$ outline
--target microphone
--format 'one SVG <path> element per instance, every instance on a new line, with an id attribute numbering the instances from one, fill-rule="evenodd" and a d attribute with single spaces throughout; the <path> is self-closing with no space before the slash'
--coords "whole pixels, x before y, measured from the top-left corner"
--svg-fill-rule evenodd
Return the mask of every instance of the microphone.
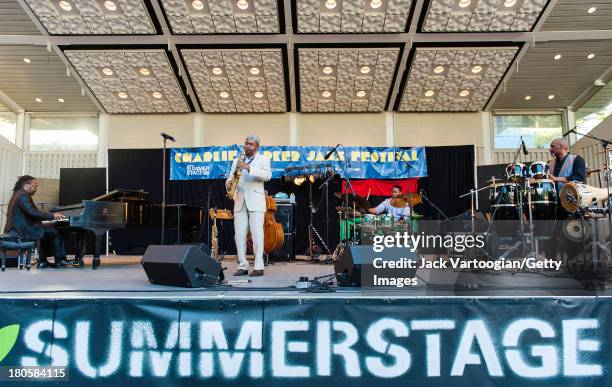
<path id="1" fill-rule="evenodd" d="M 565 133 L 562 134 L 562 137 L 566 137 L 567 136 L 571 133 L 574 133 L 575 131 L 575 127 L 569 130 Z"/>
<path id="2" fill-rule="evenodd" d="M 526 156 L 530 153 L 527 150 L 524 140 L 521 140 L 522 150 L 524 155 Z"/>
<path id="3" fill-rule="evenodd" d="M 337 144 L 336 146 L 325 155 L 324 160 L 328 160 L 335 151 L 336 153 L 336 151 L 340 145 L 341 144 Z"/>
<path id="4" fill-rule="evenodd" d="M 175 138 L 172 136 L 165 133 L 160 133 L 160 134 L 164 139 L 169 140 L 173 142 L 175 142 Z"/>
<path id="5" fill-rule="evenodd" d="M 426 191 L 425 193 L 424 189 L 420 188 L 422 189 L 419 189 L 419 193 L 421 196 L 426 197 Z"/>

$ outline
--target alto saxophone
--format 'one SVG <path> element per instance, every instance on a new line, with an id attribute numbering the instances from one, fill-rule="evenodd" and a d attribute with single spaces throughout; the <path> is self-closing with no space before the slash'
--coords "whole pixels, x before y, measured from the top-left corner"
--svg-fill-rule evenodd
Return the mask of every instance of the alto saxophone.
<path id="1" fill-rule="evenodd" d="M 237 189 L 238 183 L 242 174 L 242 169 L 238 167 L 238 164 L 245 161 L 246 155 L 244 149 L 239 157 L 237 162 L 229 184 L 227 188 L 227 197 L 233 200 Z"/>
<path id="2" fill-rule="evenodd" d="M 212 228 L 211 243 L 211 258 L 216 259 L 214 260 L 218 259 L 219 255 L 218 246 L 218 235 L 217 222 L 217 218 L 215 215 L 213 222 Z"/>

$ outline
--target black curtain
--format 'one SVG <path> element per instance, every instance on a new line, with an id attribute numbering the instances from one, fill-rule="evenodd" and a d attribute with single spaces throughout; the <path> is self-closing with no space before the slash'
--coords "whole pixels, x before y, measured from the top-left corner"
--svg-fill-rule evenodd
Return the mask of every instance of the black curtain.
<path id="1" fill-rule="evenodd" d="M 469 199 L 456 199 L 459 195 L 466 192 L 473 186 L 474 170 L 474 146 L 451 146 L 449 147 L 426 147 L 428 177 L 419 179 L 419 186 L 427 192 L 430 199 L 450 217 L 469 209 Z M 113 149 L 108 152 L 109 190 L 118 189 L 144 189 L 148 193 L 148 200 L 161 203 L 162 195 L 161 179 L 162 173 L 162 149 Z M 206 208 L 209 195 L 211 208 L 224 208 L 233 210 L 233 202 L 225 197 L 224 179 L 209 180 L 177 181 L 167 180 L 167 204 L 179 203 Z M 317 181 L 312 186 L 313 205 L 317 211 L 313 215 L 313 225 L 332 251 L 339 240 L 339 227 L 337 206 L 342 206 L 342 201 L 333 194 L 340 191 L 342 185 L 339 179 L 331 180 L 326 201 L 325 189 L 318 189 L 323 181 Z M 295 194 L 297 204 L 295 208 L 296 238 L 296 254 L 304 254 L 308 249 L 308 226 L 310 222 L 309 183 L 297 187 L 292 183 L 286 183 L 281 179 L 273 179 L 265 185 L 269 195 L 282 192 Z M 235 253 L 233 221 L 218 221 L 220 247 L 231 255 Z M 416 211 L 429 219 L 436 219 L 436 212 L 430 205 L 424 204 L 417 207 Z M 205 223 L 200 236 L 200 242 L 208 242 L 208 231 Z M 378 204 L 382 198 L 371 198 L 372 205 Z M 167 172 L 169 177 L 169 158 L 166 162 Z"/>
<path id="2" fill-rule="evenodd" d="M 426 147 L 426 158 L 428 173 L 428 177 L 419 179 L 419 187 L 425 191 L 429 199 L 449 217 L 455 216 L 469 209 L 470 205 L 469 196 L 461 199 L 458 197 L 474 187 L 474 145 L 452 146 Z M 434 207 L 424 202 L 416 211 L 423 214 L 426 219 L 435 219 L 442 218 L 437 212 Z"/>

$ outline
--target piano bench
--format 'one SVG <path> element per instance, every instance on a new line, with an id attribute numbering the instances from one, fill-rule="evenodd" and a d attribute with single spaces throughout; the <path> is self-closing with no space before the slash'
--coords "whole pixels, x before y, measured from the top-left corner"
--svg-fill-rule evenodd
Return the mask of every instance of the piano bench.
<path id="1" fill-rule="evenodd" d="M 24 267 L 29 271 L 31 267 L 31 258 L 36 246 L 36 241 L 25 241 L 13 236 L 4 235 L 0 237 L 0 248 L 2 255 L 1 271 L 4 272 L 6 268 L 7 251 L 18 251 L 18 267 L 21 271 Z"/>

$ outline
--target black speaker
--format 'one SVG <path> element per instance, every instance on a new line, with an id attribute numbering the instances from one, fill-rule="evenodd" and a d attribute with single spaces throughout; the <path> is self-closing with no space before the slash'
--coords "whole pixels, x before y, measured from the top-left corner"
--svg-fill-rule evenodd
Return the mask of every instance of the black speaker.
<path id="1" fill-rule="evenodd" d="M 182 287 L 198 287 L 215 285 L 221 282 L 224 278 L 220 263 L 212 259 L 209 254 L 205 253 L 200 245 L 152 245 L 147 248 L 141 262 L 141 263 L 151 283 L 155 284 Z"/>
<path id="2" fill-rule="evenodd" d="M 416 273 L 416 268 L 398 269 L 375 269 L 373 265 L 374 259 L 381 258 L 386 261 L 398 261 L 402 259 L 406 259 L 416 261 L 418 257 L 417 253 L 411 252 L 409 248 L 395 247 L 385 248 L 382 252 L 378 253 L 373 250 L 373 245 L 347 245 L 343 251 L 340 257 L 334 266 L 339 286 L 363 286 L 373 286 L 373 275 L 392 277 L 414 277 Z"/>
<path id="3" fill-rule="evenodd" d="M 289 203 L 277 203 L 277 209 L 275 215 L 275 220 L 282 225 L 284 236 L 284 244 L 280 249 L 269 254 L 271 259 L 279 259 L 290 260 L 295 259 L 295 222 L 294 218 L 295 208 L 295 204 Z"/>

